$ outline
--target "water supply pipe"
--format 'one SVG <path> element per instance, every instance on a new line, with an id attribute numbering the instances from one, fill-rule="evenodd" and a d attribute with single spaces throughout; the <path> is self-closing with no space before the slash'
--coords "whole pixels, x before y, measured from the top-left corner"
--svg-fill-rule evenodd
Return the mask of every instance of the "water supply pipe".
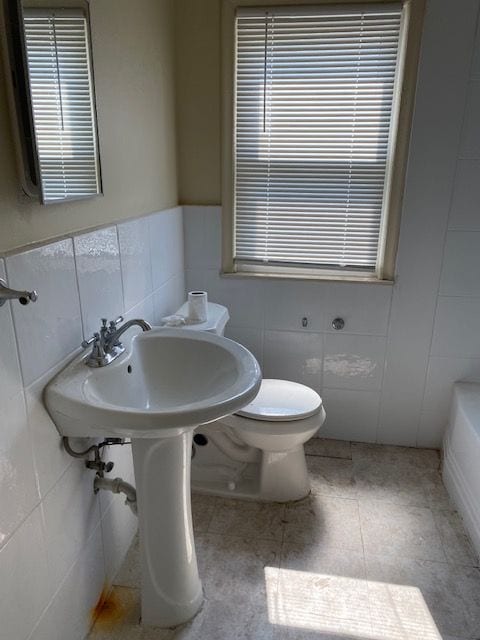
<path id="1" fill-rule="evenodd" d="M 137 496 L 135 487 L 120 478 L 110 479 L 96 475 L 94 482 L 94 490 L 96 493 L 100 490 L 106 490 L 116 494 L 123 493 L 126 497 L 125 504 L 129 506 L 134 515 L 138 515 L 137 510 Z"/>

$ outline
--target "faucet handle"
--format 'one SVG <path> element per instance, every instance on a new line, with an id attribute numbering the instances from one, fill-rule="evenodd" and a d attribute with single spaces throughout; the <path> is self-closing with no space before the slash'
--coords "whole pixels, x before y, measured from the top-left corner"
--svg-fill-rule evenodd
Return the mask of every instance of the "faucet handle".
<path id="1" fill-rule="evenodd" d="M 87 340 L 83 340 L 81 344 L 82 348 L 86 349 L 89 346 L 95 342 L 100 338 L 100 334 L 97 332 L 95 332 L 92 337 Z"/>
<path id="2" fill-rule="evenodd" d="M 124 317 L 121 315 L 119 315 L 115 320 L 111 320 L 109 324 L 109 327 L 110 331 L 115 331 L 117 327 L 118 324 L 124 321 Z"/>

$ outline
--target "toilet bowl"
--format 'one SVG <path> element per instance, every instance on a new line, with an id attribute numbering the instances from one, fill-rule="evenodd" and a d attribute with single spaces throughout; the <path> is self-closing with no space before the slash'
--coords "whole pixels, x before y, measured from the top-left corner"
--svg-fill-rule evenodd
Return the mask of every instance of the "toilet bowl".
<path id="1" fill-rule="evenodd" d="M 259 486 L 259 492 L 263 499 L 280 502 L 298 500 L 309 494 L 310 486 L 303 445 L 316 433 L 325 420 L 325 413 L 320 396 L 310 388 L 294 382 L 274 379 L 263 379 L 259 392 L 254 401 L 235 414 L 217 421 L 234 430 L 240 439 L 248 445 L 261 451 Z"/>
<path id="2" fill-rule="evenodd" d="M 264 379 L 258 394 L 254 400 L 235 414 L 227 416 L 210 424 L 198 427 L 194 436 L 195 448 L 192 463 L 192 487 L 195 491 L 219 495 L 283 502 L 301 499 L 310 493 L 310 487 L 303 445 L 317 432 L 324 422 L 326 415 L 320 396 L 312 389 L 296 382 L 276 379 Z M 221 305 L 208 302 L 208 321 L 201 323 L 184 325 L 186 330 L 200 330 L 213 332 L 222 335 L 229 319 L 228 310 Z M 186 303 L 174 315 L 187 317 L 188 312 Z"/>

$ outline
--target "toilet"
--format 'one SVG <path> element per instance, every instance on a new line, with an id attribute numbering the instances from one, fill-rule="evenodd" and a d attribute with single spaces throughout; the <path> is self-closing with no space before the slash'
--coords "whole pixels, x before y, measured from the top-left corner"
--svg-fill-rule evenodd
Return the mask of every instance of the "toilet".
<path id="1" fill-rule="evenodd" d="M 271 501 L 284 502 L 302 499 L 310 493 L 310 487 L 303 445 L 320 429 L 326 416 L 321 397 L 312 389 L 296 382 L 276 379 L 263 379 L 259 392 L 253 401 L 236 413 L 197 428 L 194 435 L 194 447 L 192 463 L 192 487 L 195 491 L 217 495 Z M 223 336 L 229 317 L 227 308 L 221 305 L 209 302 L 206 322 L 184 325 L 184 330 L 209 331 Z M 187 302 L 174 315 L 186 317 L 188 313 Z"/>

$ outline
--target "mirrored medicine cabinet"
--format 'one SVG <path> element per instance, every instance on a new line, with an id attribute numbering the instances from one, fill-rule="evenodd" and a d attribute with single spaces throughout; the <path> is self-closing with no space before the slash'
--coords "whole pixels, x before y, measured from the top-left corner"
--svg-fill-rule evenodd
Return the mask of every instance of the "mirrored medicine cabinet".
<path id="1" fill-rule="evenodd" d="M 89 11 L 88 2 L 81 0 L 62 2 L 61 6 L 54 0 L 1 0 L 3 27 L 5 68 L 20 175 L 24 192 L 44 204 L 94 197 L 102 193 L 100 162 L 97 127 Z"/>

